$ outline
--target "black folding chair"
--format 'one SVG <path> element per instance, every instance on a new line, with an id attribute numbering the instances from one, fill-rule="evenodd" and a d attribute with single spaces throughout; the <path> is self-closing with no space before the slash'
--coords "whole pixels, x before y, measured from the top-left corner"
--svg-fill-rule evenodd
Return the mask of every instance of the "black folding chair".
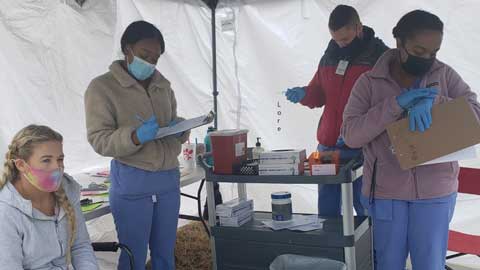
<path id="1" fill-rule="evenodd" d="M 127 254 L 129 258 L 130 268 L 132 270 L 134 269 L 134 257 L 129 247 L 123 244 L 115 242 L 93 242 L 92 245 L 94 251 L 103 252 L 117 252 L 119 248 Z"/>

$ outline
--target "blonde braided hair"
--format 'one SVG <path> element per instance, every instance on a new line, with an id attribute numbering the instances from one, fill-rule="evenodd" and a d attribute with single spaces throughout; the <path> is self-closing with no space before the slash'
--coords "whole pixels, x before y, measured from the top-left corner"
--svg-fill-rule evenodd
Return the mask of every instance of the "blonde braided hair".
<path id="1" fill-rule="evenodd" d="M 73 246 L 77 229 L 76 222 L 75 211 L 72 205 L 69 201 L 64 189 L 63 190 L 63 186 L 61 186 L 55 193 L 55 197 L 57 201 L 57 202 L 64 210 L 67 216 L 68 220 L 70 235 L 68 246 L 66 253 L 67 260 L 67 264 L 68 266 L 71 262 L 71 247 Z"/>
<path id="2" fill-rule="evenodd" d="M 5 159 L 3 173 L 2 177 L 0 179 L 0 189 L 1 189 L 5 186 L 7 182 L 13 182 L 14 179 L 17 179 L 19 171 L 16 168 L 14 162 L 14 155 L 17 151 L 15 146 L 13 143 L 8 146 L 8 150 L 5 156 Z"/>
<path id="3" fill-rule="evenodd" d="M 39 144 L 51 141 L 63 142 L 63 137 L 59 133 L 46 126 L 36 125 L 29 125 L 18 132 L 14 137 L 11 143 L 5 156 L 4 168 L 2 177 L 0 179 L 0 190 L 9 182 L 16 182 L 20 177 L 20 173 L 16 167 L 14 161 L 18 159 L 28 160 L 31 156 L 35 147 Z M 57 203 L 65 212 L 67 216 L 69 225 L 69 243 L 66 254 L 68 266 L 71 262 L 71 249 L 75 240 L 76 230 L 76 222 L 75 211 L 66 194 L 62 183 L 61 187 L 54 193 Z"/>

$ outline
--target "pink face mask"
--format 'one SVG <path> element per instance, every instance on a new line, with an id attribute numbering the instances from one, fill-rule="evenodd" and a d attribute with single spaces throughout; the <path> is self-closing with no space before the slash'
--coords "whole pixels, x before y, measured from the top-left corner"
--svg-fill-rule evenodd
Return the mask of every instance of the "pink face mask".
<path id="1" fill-rule="evenodd" d="M 38 189 L 45 192 L 54 192 L 58 190 L 60 186 L 61 182 L 63 178 L 63 168 L 56 169 L 52 171 L 45 171 L 40 169 L 36 169 L 30 166 L 29 167 L 29 171 L 23 174 L 29 182 Z"/>

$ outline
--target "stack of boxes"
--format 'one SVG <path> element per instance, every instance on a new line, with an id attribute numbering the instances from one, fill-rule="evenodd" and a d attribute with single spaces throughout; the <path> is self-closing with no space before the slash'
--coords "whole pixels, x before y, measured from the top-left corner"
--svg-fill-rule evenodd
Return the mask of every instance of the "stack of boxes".
<path id="1" fill-rule="evenodd" d="M 248 222 L 252 219 L 254 211 L 253 210 L 253 200 L 247 200 L 235 199 L 216 206 L 216 213 L 219 218 L 221 227 L 222 226 L 238 227 Z"/>
<path id="2" fill-rule="evenodd" d="M 277 150 L 264 152 L 260 154 L 259 165 L 259 175 L 303 175 L 304 171 L 304 164 L 306 160 L 306 149 L 300 150 Z"/>

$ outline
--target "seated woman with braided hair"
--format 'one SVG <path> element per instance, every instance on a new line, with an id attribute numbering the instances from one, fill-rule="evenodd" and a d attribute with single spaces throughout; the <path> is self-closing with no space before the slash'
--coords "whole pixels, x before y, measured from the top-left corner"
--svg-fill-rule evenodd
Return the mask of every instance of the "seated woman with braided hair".
<path id="1" fill-rule="evenodd" d="M 0 270 L 39 270 L 68 269 L 71 264 L 75 270 L 96 270 L 98 267 L 80 207 L 80 186 L 68 175 L 64 173 L 62 138 L 60 134 L 45 126 L 29 125 L 18 132 L 9 146 L 3 170 L 3 175 L 0 179 Z"/>

